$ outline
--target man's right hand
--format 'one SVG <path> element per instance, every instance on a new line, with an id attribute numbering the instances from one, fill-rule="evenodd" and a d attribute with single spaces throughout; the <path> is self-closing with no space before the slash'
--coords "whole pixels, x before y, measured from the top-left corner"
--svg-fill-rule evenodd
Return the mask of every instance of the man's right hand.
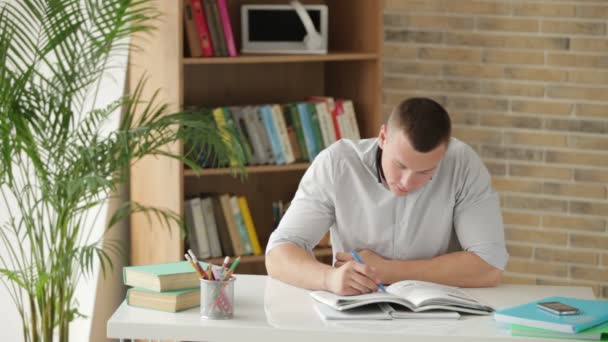
<path id="1" fill-rule="evenodd" d="M 349 261 L 339 267 L 335 268 L 327 269 L 325 273 L 325 286 L 327 290 L 340 295 L 354 295 L 373 292 L 377 291 L 378 287 L 377 285 L 378 281 L 374 269 L 370 266 L 353 261 Z"/>

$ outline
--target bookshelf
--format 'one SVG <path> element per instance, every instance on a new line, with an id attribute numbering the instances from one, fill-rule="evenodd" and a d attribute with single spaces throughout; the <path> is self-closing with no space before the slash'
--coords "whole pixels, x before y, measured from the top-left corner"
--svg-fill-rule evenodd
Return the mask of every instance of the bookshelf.
<path id="1" fill-rule="evenodd" d="M 329 14 L 329 53 L 324 55 L 270 55 L 256 54 L 227 57 L 192 58 L 186 55 L 182 13 L 182 0 L 154 2 L 162 14 L 153 33 L 133 37 L 132 44 L 141 48 L 130 51 L 128 86 L 131 91 L 143 75 L 147 80 L 144 98 L 151 98 L 153 92 L 159 88 L 159 99 L 170 104 L 170 110 L 178 110 L 186 106 L 204 106 L 241 105 L 301 101 L 314 94 L 353 100 L 362 137 L 375 137 L 383 118 L 381 93 L 382 77 L 383 1 L 355 0 L 303 0 L 304 4 L 327 4 Z M 309 164 L 265 165 L 246 167 L 247 177 L 243 182 L 228 169 L 208 169 L 198 173 L 184 168 L 181 163 L 158 157 L 147 157 L 131 166 L 130 196 L 132 200 L 147 205 L 170 209 L 183 215 L 183 201 L 188 196 L 203 193 L 233 193 L 247 197 L 261 245 L 265 247 L 272 230 L 272 217 L 271 202 L 279 200 L 290 201 L 296 191 L 299 181 Z M 131 216 L 130 257 L 132 265 L 181 260 L 184 253 L 184 242 L 180 238 L 178 226 L 166 228 L 153 219 L 140 214 Z M 256 3 L 286 3 L 281 0 L 228 0 L 228 7 L 238 51 L 240 48 L 240 5 Z M 244 256 L 238 272 L 249 273 L 265 273 L 264 256 Z M 315 255 L 321 260 L 331 260 L 331 248 L 315 249 Z M 180 143 L 165 148 L 180 153 L 184 150 Z"/>

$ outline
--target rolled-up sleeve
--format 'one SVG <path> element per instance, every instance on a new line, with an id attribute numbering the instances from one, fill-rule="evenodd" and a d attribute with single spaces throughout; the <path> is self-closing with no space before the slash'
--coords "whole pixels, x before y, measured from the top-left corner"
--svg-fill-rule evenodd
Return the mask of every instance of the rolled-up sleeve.
<path id="1" fill-rule="evenodd" d="M 454 214 L 454 227 L 460 243 L 463 249 L 476 254 L 489 264 L 504 271 L 509 257 L 505 244 L 504 229 L 498 194 L 491 188 L 491 177 L 485 166 L 475 152 L 467 146 L 462 152 L 458 173 L 462 181 L 457 192 Z"/>
<path id="2" fill-rule="evenodd" d="M 331 147 L 321 152 L 314 160 L 303 176 L 296 193 L 288 209 L 277 227 L 270 236 L 266 249 L 266 254 L 279 245 L 286 243 L 292 243 L 311 252 L 329 228 L 335 222 L 334 163 L 332 159 Z"/>

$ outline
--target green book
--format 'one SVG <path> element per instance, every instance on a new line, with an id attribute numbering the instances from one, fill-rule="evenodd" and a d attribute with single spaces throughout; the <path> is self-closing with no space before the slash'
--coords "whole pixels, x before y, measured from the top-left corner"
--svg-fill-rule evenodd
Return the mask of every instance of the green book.
<path id="1" fill-rule="evenodd" d="M 317 112 L 315 103 L 308 102 L 306 104 L 311 120 L 313 134 L 316 146 L 318 147 L 318 153 L 325 148 L 325 145 L 323 139 L 319 121 L 319 117 Z"/>
<path id="2" fill-rule="evenodd" d="M 177 262 L 123 267 L 123 280 L 125 285 L 153 291 L 160 292 L 193 288 L 199 286 L 199 277 L 191 264 L 187 261 Z M 206 263 L 199 262 L 202 266 L 206 266 Z"/>
<path id="3" fill-rule="evenodd" d="M 608 322 L 604 323 L 577 333 L 570 333 L 560 332 L 525 326 L 513 324 L 511 327 L 511 334 L 514 336 L 539 337 L 545 338 L 566 339 L 586 340 L 603 341 L 608 341 Z"/>
<path id="4" fill-rule="evenodd" d="M 310 161 L 308 150 L 306 145 L 305 140 L 304 134 L 301 121 L 297 112 L 296 104 L 287 104 L 286 118 L 287 116 L 293 124 L 295 131 L 299 149 L 300 149 L 300 153 L 302 160 L 306 161 Z"/>
<path id="5" fill-rule="evenodd" d="M 200 287 L 194 287 L 196 288 L 161 292 L 157 292 L 139 288 L 132 288 L 127 291 L 126 301 L 128 305 L 170 312 L 176 312 L 195 307 L 200 305 Z"/>

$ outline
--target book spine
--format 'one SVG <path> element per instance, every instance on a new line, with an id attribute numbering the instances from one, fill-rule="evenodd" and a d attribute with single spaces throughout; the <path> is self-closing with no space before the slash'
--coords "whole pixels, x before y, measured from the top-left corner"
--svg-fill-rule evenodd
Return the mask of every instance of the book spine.
<path id="1" fill-rule="evenodd" d="M 261 113 L 264 126 L 268 134 L 276 164 L 285 164 L 285 160 L 282 151 L 278 135 L 278 133 L 275 128 L 271 106 L 265 105 L 260 108 Z"/>
<path id="2" fill-rule="evenodd" d="M 293 153 L 293 149 L 290 142 L 287 132 L 286 126 L 284 120 L 282 110 L 280 105 L 272 105 L 273 119 L 277 131 L 279 136 L 279 139 L 284 157 L 286 163 L 291 163 L 295 161 L 295 158 Z"/>
<path id="3" fill-rule="evenodd" d="M 230 200 L 230 195 L 224 194 L 220 196 L 220 200 L 223 213 L 226 221 L 227 227 L 234 252 L 237 255 L 244 255 L 244 249 L 234 217 Z"/>
<path id="4" fill-rule="evenodd" d="M 232 152 L 234 148 L 232 139 L 228 130 L 226 119 L 223 109 L 220 107 L 213 109 L 212 113 L 217 126 L 221 136 L 230 151 Z M 230 166 L 236 166 L 238 163 L 233 154 L 234 153 L 230 153 Z"/>
<path id="5" fill-rule="evenodd" d="M 360 138 L 360 132 L 359 130 L 353 103 L 352 100 L 344 100 L 342 103 L 349 122 L 349 126 L 351 131 L 352 139 L 356 139 L 359 140 Z"/>
<path id="6" fill-rule="evenodd" d="M 306 103 L 297 103 L 298 114 L 301 122 L 307 149 L 309 154 L 310 161 L 314 160 L 314 159 L 318 153 L 315 143 L 312 126 L 310 115 L 307 109 Z"/>
<path id="7" fill-rule="evenodd" d="M 194 221 L 194 217 L 192 209 L 191 200 L 184 201 L 184 219 L 186 226 L 186 230 L 188 234 L 188 238 L 189 246 L 196 255 L 200 255 L 199 250 L 197 243 L 196 232 L 196 226 Z"/>
<path id="8" fill-rule="evenodd" d="M 207 19 L 206 18 L 206 12 L 203 8 L 202 4 L 202 0 L 191 0 L 192 7 L 193 11 L 193 15 L 196 26 L 199 36 L 200 44 L 203 56 L 210 57 L 214 55 L 214 50 L 211 42 Z"/>
<path id="9" fill-rule="evenodd" d="M 186 0 L 184 3 L 184 22 L 190 55 L 192 57 L 202 57 L 202 51 L 200 39 L 196 28 L 196 24 L 194 20 L 194 15 L 191 2 Z"/>
<path id="10" fill-rule="evenodd" d="M 193 198 L 190 202 L 190 204 L 194 221 L 195 230 L 196 244 L 198 248 L 198 252 L 197 257 L 202 259 L 209 258 L 211 254 L 209 244 L 207 237 L 207 228 L 204 219 L 203 214 L 203 210 L 200 198 Z"/>
<path id="11" fill-rule="evenodd" d="M 265 160 L 267 164 L 271 164 L 275 162 L 274 155 L 271 144 L 269 134 L 265 128 L 262 117 L 261 108 L 255 105 L 252 109 L 251 114 L 254 118 L 255 123 L 257 128 L 258 135 L 261 139 L 264 146 L 265 156 Z"/>
<path id="12" fill-rule="evenodd" d="M 336 137 L 338 140 L 342 138 L 347 138 L 349 137 L 345 136 L 345 132 L 343 129 L 343 124 L 341 124 L 340 117 L 342 115 L 343 111 L 342 106 L 340 102 L 336 102 L 334 108 L 331 113 L 332 113 L 332 117 L 336 133 Z"/>
<path id="13" fill-rule="evenodd" d="M 285 104 L 282 108 L 282 113 L 283 119 L 285 123 L 287 134 L 292 150 L 294 156 L 294 160 L 301 160 L 302 158 L 297 138 L 296 133 L 295 127 L 292 119 L 289 107 Z"/>
<path id="14" fill-rule="evenodd" d="M 292 104 L 288 104 L 288 114 L 291 118 L 293 122 L 299 147 L 302 160 L 306 161 L 310 161 L 308 150 L 307 148 L 303 130 L 296 105 Z"/>
<path id="15" fill-rule="evenodd" d="M 232 144 L 233 150 L 239 153 L 243 158 L 246 164 L 250 163 L 251 156 L 249 153 L 248 148 L 250 148 L 247 141 L 238 128 L 231 111 L 229 108 L 222 108 L 222 111 L 226 125 L 227 130 L 231 133 Z M 237 163 L 234 159 L 234 163 L 230 162 L 233 166 Z"/>
<path id="16" fill-rule="evenodd" d="M 242 244 L 244 254 L 253 254 L 253 249 L 251 244 L 249 238 L 246 226 L 245 227 L 244 219 L 242 215 L 238 204 L 238 200 L 236 196 L 230 196 L 230 204 L 232 209 L 232 213 L 237 227 Z"/>
<path id="17" fill-rule="evenodd" d="M 203 213 L 204 219 L 206 224 L 210 249 L 211 257 L 218 257 L 222 256 L 222 253 L 219 236 L 218 229 L 213 210 L 213 206 L 211 198 L 203 198 L 201 202 Z"/>
<path id="18" fill-rule="evenodd" d="M 311 122 L 313 131 L 313 134 L 317 148 L 317 155 L 325 147 L 320 126 L 318 114 L 314 103 L 306 103 L 307 108 L 311 118 Z"/>
<path id="19" fill-rule="evenodd" d="M 239 208 L 243 218 L 249 237 L 253 251 L 253 255 L 261 255 L 262 251 L 257 234 L 249 208 L 246 198 L 243 196 L 239 196 L 238 199 Z"/>
<path id="20" fill-rule="evenodd" d="M 328 113 L 324 102 L 316 102 L 315 107 L 318 117 L 322 135 L 324 146 L 330 146 L 334 141 L 332 137 L 335 137 L 335 135 L 332 123 Z"/>
<path id="21" fill-rule="evenodd" d="M 211 198 L 213 209 L 214 217 L 216 221 L 218 233 L 222 249 L 223 254 L 226 256 L 231 256 L 235 254 L 230 236 L 228 229 L 227 224 L 223 211 L 222 205 L 219 196 L 215 196 Z"/>
<path id="22" fill-rule="evenodd" d="M 226 0 L 217 0 L 218 2 L 219 11 L 222 24 L 226 41 L 227 48 L 229 56 L 234 57 L 237 55 L 235 43 L 230 20 L 227 7 Z"/>
<path id="23" fill-rule="evenodd" d="M 262 137 L 257 130 L 257 126 L 254 120 L 256 120 L 251 113 L 251 107 L 245 107 L 241 112 L 242 119 L 244 119 L 247 130 L 248 135 L 252 146 L 255 164 L 263 164 L 267 161 L 265 148 L 262 142 Z"/>
<path id="24" fill-rule="evenodd" d="M 211 44 L 213 51 L 213 56 L 221 56 L 221 53 L 219 44 L 219 40 L 216 27 L 215 27 L 213 19 L 213 13 L 211 4 L 209 0 L 195 0 L 201 2 L 204 9 L 204 12 L 208 27 L 208 34 Z"/>
<path id="25" fill-rule="evenodd" d="M 210 8 L 211 6 L 213 25 L 217 33 L 218 45 L 221 53 L 218 55 L 225 57 L 229 55 L 227 49 L 223 30 L 220 17 L 218 5 L 217 0 L 202 0 L 205 1 L 210 2 Z"/>
<path id="26" fill-rule="evenodd" d="M 245 153 L 246 160 L 248 165 L 254 165 L 258 163 L 252 147 L 251 136 L 249 132 L 245 121 L 245 117 L 243 112 L 243 108 L 239 107 L 230 107 L 228 109 L 231 114 L 233 119 L 234 125 L 239 135 L 239 138 Z"/>

